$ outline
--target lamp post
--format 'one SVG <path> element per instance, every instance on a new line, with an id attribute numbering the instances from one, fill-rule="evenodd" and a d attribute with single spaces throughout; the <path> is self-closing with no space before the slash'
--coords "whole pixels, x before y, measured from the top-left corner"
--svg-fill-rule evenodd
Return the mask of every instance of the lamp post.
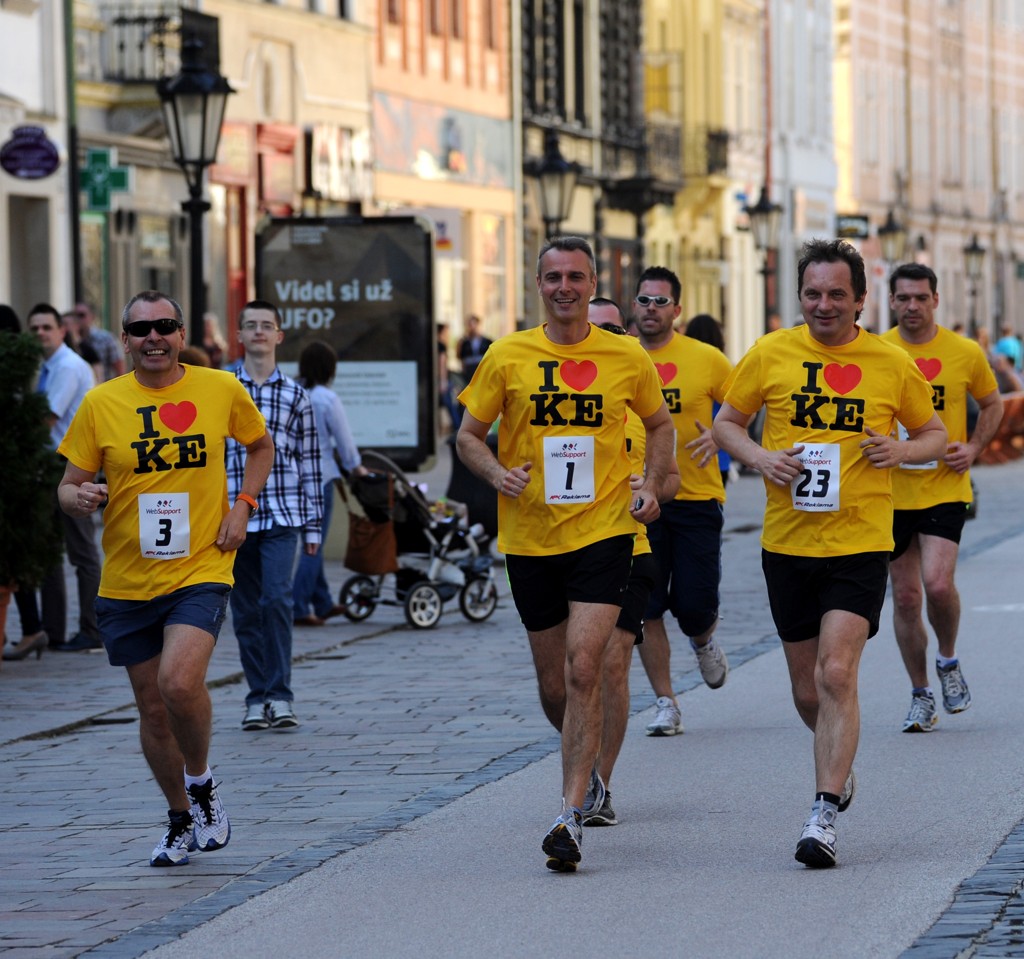
<path id="1" fill-rule="evenodd" d="M 771 263 L 771 252 L 777 249 L 781 224 L 782 206 L 771 202 L 768 196 L 768 187 L 766 183 L 762 188 L 757 204 L 751 208 L 748 204 L 744 209 L 748 216 L 756 248 L 764 253 L 764 264 L 761 271 L 764 282 L 764 333 L 770 332 L 771 301 L 770 278 L 776 272 Z"/>
<path id="2" fill-rule="evenodd" d="M 890 208 L 884 223 L 877 231 L 883 258 L 886 262 L 887 272 L 891 272 L 894 265 L 903 259 L 906 245 L 907 232 L 904 226 L 896 219 L 893 209 Z M 884 296 L 882 299 L 887 311 L 886 325 L 891 325 L 891 314 L 888 314 L 888 301 Z"/>
<path id="3" fill-rule="evenodd" d="M 984 261 L 986 249 L 979 244 L 977 234 L 973 234 L 969 244 L 963 248 L 966 273 L 969 283 L 970 312 L 969 317 L 969 333 L 972 338 L 976 337 L 977 331 L 976 305 L 977 293 L 977 285 L 982 275 Z"/>
<path id="4" fill-rule="evenodd" d="M 569 217 L 573 194 L 580 171 L 579 164 L 567 161 L 560 152 L 557 131 L 549 129 L 545 133 L 543 158 L 534 170 L 538 178 L 541 213 L 547 237 L 557 235 L 563 221 Z"/>
<path id="5" fill-rule="evenodd" d="M 157 86 L 174 160 L 184 173 L 190 198 L 182 203 L 182 210 L 188 214 L 190 226 L 190 341 L 194 346 L 202 343 L 205 306 L 202 218 L 211 205 L 203 197 L 204 171 L 215 161 L 228 95 L 234 92 L 225 78 L 202 64 L 200 56 L 202 42 L 191 37 L 183 43 L 181 68 L 178 74 L 160 80 Z"/>

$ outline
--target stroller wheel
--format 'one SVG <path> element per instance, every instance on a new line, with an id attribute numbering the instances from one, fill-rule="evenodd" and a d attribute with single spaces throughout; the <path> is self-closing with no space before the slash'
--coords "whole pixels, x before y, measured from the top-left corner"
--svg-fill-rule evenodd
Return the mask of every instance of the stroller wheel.
<path id="1" fill-rule="evenodd" d="M 459 605 L 464 616 L 469 620 L 475 622 L 480 622 L 487 619 L 494 611 L 497 605 L 497 590 L 493 579 L 489 577 L 480 577 L 469 580 L 459 593 Z"/>
<path id="2" fill-rule="evenodd" d="M 343 611 L 345 616 L 352 621 L 361 621 L 370 616 L 376 607 L 378 598 L 378 590 L 377 585 L 373 579 L 364 575 L 355 575 L 345 581 L 339 593 L 339 604 L 344 607 Z"/>
<path id="3" fill-rule="evenodd" d="M 405 599 L 405 615 L 408 623 L 415 628 L 425 629 L 434 627 L 441 617 L 443 602 L 440 594 L 436 587 L 429 582 L 421 581 L 410 588 Z"/>

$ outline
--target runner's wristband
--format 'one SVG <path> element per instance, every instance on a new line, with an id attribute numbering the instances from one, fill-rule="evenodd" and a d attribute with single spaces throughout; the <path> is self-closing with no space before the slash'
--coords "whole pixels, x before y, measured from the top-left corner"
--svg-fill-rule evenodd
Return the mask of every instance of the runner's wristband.
<path id="1" fill-rule="evenodd" d="M 236 498 L 236 502 L 241 501 L 247 504 L 250 509 L 250 517 L 258 510 L 259 506 L 257 500 L 245 493 L 239 493 Z"/>

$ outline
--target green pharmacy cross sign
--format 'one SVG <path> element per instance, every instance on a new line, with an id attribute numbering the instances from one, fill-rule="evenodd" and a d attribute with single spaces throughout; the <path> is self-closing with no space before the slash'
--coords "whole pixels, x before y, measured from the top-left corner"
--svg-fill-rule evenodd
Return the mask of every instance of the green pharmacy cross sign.
<path id="1" fill-rule="evenodd" d="M 89 211 L 109 211 L 111 207 L 111 193 L 116 192 L 126 192 L 130 190 L 131 168 L 127 166 L 117 166 L 116 150 L 106 148 L 91 148 L 87 150 L 85 166 L 80 170 L 81 188 L 87 193 Z"/>

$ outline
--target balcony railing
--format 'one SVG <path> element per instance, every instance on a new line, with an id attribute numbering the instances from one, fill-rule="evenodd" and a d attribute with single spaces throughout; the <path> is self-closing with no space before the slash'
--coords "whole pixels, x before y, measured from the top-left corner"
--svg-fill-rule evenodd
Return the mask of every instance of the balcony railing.
<path id="1" fill-rule="evenodd" d="M 180 65 L 180 39 L 183 12 L 181 3 L 161 2 L 141 2 L 108 5 L 103 8 L 105 31 L 101 44 L 102 71 L 104 80 L 130 84 L 154 83 L 161 78 L 177 72 Z"/>

